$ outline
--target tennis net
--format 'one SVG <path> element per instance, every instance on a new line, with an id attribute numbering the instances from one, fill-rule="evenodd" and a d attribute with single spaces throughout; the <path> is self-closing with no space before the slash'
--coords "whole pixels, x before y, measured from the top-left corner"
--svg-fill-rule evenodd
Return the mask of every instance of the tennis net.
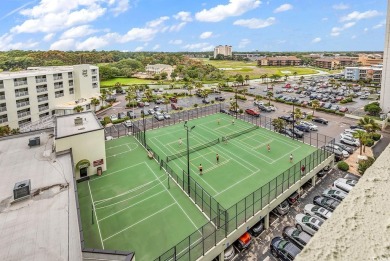
<path id="1" fill-rule="evenodd" d="M 206 143 L 189 149 L 189 153 L 192 153 L 214 145 L 219 143 L 220 141 L 220 139 L 218 137 L 217 139 Z M 185 156 L 187 154 L 187 150 L 185 150 L 178 153 L 168 156 L 167 155 L 166 162 L 168 162 L 175 159 Z"/>
<path id="2" fill-rule="evenodd" d="M 222 140 L 231 139 L 247 133 L 257 129 L 260 127 L 258 126 L 255 126 L 251 127 L 242 131 L 237 132 L 226 136 L 222 138 Z"/>

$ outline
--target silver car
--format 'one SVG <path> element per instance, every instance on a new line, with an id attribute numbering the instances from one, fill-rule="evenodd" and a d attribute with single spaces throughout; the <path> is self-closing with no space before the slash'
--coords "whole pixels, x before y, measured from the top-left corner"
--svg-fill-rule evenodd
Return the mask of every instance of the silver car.
<path id="1" fill-rule="evenodd" d="M 285 200 L 274 209 L 273 212 L 280 215 L 284 215 L 288 213 L 290 207 L 288 202 L 289 201 Z"/>
<path id="2" fill-rule="evenodd" d="M 347 195 L 348 194 L 338 189 L 333 188 L 331 189 L 327 189 L 324 191 L 323 191 L 322 195 L 325 197 L 331 198 L 341 202 Z"/>
<path id="3" fill-rule="evenodd" d="M 304 213 L 317 218 L 323 222 L 324 222 L 331 217 L 332 213 L 324 208 L 313 204 L 306 204 L 304 208 Z"/>
<path id="4" fill-rule="evenodd" d="M 296 226 L 300 231 L 304 231 L 311 235 L 314 235 L 319 229 L 323 222 L 316 218 L 308 215 L 302 214 L 297 214 L 295 218 L 296 222 L 297 222 Z"/>

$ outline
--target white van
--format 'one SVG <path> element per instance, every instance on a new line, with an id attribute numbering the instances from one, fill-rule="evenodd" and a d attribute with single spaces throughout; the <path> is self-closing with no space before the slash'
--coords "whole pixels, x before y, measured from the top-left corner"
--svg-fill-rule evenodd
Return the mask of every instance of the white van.
<path id="1" fill-rule="evenodd" d="M 352 189 L 357 183 L 357 181 L 355 180 L 340 178 L 335 181 L 334 180 L 333 187 L 334 187 L 347 193 L 349 193 Z"/>

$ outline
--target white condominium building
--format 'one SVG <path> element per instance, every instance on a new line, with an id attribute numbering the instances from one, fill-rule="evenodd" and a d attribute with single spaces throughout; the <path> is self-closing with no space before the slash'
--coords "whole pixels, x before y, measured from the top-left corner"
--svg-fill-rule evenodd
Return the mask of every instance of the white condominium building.
<path id="1" fill-rule="evenodd" d="M 13 72 L 0 72 L 0 126 L 8 125 L 11 128 L 18 128 L 30 123 L 35 122 L 49 115 L 61 115 L 74 113 L 74 108 L 79 105 L 86 111 L 93 109 L 90 102 L 91 98 L 95 97 L 98 98 L 100 93 L 99 74 L 98 67 L 85 64 L 81 65 L 48 67 L 31 67 L 26 70 Z"/>
<path id="2" fill-rule="evenodd" d="M 221 54 L 225 56 L 232 56 L 232 46 L 224 45 L 226 46 L 220 45 L 219 45 L 214 48 L 214 58 L 216 58 L 218 54 Z"/>
<path id="3" fill-rule="evenodd" d="M 344 74 L 344 78 L 348 80 L 357 81 L 362 80 L 366 80 L 370 79 L 373 83 L 379 83 L 381 82 L 382 72 L 382 66 L 380 65 L 375 65 L 377 66 L 365 67 L 345 67 Z"/>

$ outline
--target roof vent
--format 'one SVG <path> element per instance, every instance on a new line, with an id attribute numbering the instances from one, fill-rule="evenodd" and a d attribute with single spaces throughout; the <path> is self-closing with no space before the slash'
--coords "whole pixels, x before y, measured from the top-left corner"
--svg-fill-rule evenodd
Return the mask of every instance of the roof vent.
<path id="1" fill-rule="evenodd" d="M 76 117 L 74 120 L 74 122 L 76 126 L 83 125 L 83 119 L 80 117 Z"/>
<path id="2" fill-rule="evenodd" d="M 30 179 L 28 180 L 23 180 L 25 181 L 18 182 L 15 184 L 13 192 L 14 196 L 14 200 L 21 200 L 26 198 L 30 196 L 31 190 L 31 183 Z"/>

